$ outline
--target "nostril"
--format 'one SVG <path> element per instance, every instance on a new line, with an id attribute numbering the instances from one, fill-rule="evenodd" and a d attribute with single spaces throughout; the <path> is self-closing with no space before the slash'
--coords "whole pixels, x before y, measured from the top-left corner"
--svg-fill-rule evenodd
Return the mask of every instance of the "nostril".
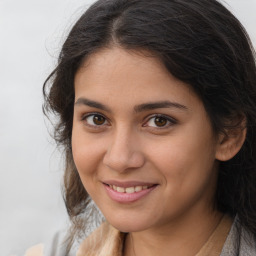
<path id="1" fill-rule="evenodd" d="M 126 148 L 122 147 L 118 147 L 118 146 L 117 142 L 112 148 L 107 151 L 103 159 L 103 163 L 111 169 L 121 172 L 126 170 L 129 169 L 139 168 L 143 166 L 144 162 L 144 158 L 142 153 L 138 151 L 134 151 L 134 150 L 128 148 L 128 145 Z"/>

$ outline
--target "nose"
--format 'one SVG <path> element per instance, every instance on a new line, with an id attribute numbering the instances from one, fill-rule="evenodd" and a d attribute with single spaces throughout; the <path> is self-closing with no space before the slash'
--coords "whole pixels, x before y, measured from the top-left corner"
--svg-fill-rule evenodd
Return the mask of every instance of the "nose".
<path id="1" fill-rule="evenodd" d="M 140 149 L 139 140 L 129 132 L 122 130 L 124 131 L 119 131 L 114 134 L 109 143 L 108 148 L 105 154 L 103 159 L 103 163 L 111 169 L 120 172 L 126 171 L 130 169 L 134 169 L 139 168 L 143 166 L 145 161 L 143 153 Z"/>

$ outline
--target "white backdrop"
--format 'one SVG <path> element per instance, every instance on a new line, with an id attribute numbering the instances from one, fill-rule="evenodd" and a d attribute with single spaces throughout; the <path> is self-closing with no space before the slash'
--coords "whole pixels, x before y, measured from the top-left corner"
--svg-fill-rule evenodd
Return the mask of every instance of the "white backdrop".
<path id="1" fill-rule="evenodd" d="M 44 80 L 54 66 L 62 42 L 71 25 L 87 6 L 91 4 L 93 0 L 12 0 L 0 0 L 0 167 L 0 255 L 6 256 L 12 253 L 23 255 L 25 248 L 40 242 L 45 242 L 58 230 L 66 227 L 67 217 L 60 191 L 60 186 L 62 174 L 61 158 L 48 134 L 41 109 L 42 101 L 42 85 Z M 246 27 L 255 45 L 256 45 L 256 0 L 225 0 L 229 7 Z"/>

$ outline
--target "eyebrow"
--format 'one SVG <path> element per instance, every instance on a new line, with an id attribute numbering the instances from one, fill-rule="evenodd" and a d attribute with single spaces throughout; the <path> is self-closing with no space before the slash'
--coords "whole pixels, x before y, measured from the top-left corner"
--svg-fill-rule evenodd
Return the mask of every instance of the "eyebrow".
<path id="1" fill-rule="evenodd" d="M 167 101 L 151 102 L 147 103 L 138 105 L 134 107 L 135 112 L 140 112 L 144 111 L 157 109 L 162 108 L 175 108 L 183 110 L 187 110 L 189 109 L 185 106 L 181 104 L 174 102 L 173 102 L 166 100 Z"/>
<path id="2" fill-rule="evenodd" d="M 111 110 L 106 106 L 105 105 L 95 101 L 84 98 L 79 98 L 75 103 L 75 105 L 86 105 L 90 107 L 97 108 L 107 112 L 111 112 Z"/>
<path id="3" fill-rule="evenodd" d="M 157 109 L 162 108 L 175 108 L 183 110 L 187 110 L 189 109 L 185 106 L 181 104 L 174 102 L 173 102 L 166 100 L 167 101 L 162 101 L 145 103 L 138 105 L 135 106 L 134 109 L 135 112 L 140 112 Z M 107 106 L 101 103 L 91 100 L 84 98 L 79 98 L 75 103 L 75 105 L 85 105 L 91 107 L 100 109 L 107 112 L 113 112 Z"/>

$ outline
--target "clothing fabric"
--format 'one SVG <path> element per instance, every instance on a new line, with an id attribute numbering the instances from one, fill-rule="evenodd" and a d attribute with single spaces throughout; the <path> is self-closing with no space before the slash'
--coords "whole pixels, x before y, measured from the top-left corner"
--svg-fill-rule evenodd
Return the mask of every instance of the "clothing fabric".
<path id="1" fill-rule="evenodd" d="M 108 223 L 104 223 L 90 236 L 82 243 L 77 254 L 77 256 L 122 256 L 123 246 L 124 242 L 125 234 L 117 230 Z M 228 216 L 224 216 L 207 241 L 201 249 L 195 256 L 220 256 L 223 246 L 230 230 L 232 224 L 232 220 Z"/>
<path id="2" fill-rule="evenodd" d="M 228 216 L 224 216 L 223 218 L 212 234 L 208 240 L 198 253 L 194 256 L 256 256 L 256 241 L 254 236 L 243 228 L 240 224 L 238 218 L 236 217 L 232 225 L 232 220 Z M 87 238 L 84 240 L 79 249 L 76 256 L 122 256 L 123 244 L 124 244 L 125 234 L 117 230 L 108 223 L 104 223 Z"/>
<path id="3" fill-rule="evenodd" d="M 222 252 L 220 256 L 256 256 L 256 241 L 255 236 L 240 225 L 239 219 L 240 218 L 236 217 L 230 231 L 223 248 Z"/>
<path id="4" fill-rule="evenodd" d="M 68 254 L 67 251 L 67 244 L 66 240 L 67 230 L 65 229 L 60 229 L 60 230 L 56 232 L 47 239 L 44 243 L 38 244 L 34 246 L 29 248 L 25 253 L 25 256 L 75 256 L 78 248 L 79 248 L 79 244 L 75 243 L 70 252 Z M 20 256 L 20 254 L 18 255 L 11 255 L 14 256 Z"/>
<path id="5" fill-rule="evenodd" d="M 241 226 L 238 218 L 236 217 L 233 222 L 228 216 L 224 216 L 221 221 L 205 244 L 195 256 L 256 256 L 256 241 L 255 237 Z M 82 242 L 75 256 L 122 256 L 123 246 L 126 234 L 119 231 L 105 221 L 104 223 Z M 41 245 L 29 249 L 24 256 L 49 256 L 43 253 L 43 246 Z M 61 256 L 66 256 L 64 251 Z"/>

